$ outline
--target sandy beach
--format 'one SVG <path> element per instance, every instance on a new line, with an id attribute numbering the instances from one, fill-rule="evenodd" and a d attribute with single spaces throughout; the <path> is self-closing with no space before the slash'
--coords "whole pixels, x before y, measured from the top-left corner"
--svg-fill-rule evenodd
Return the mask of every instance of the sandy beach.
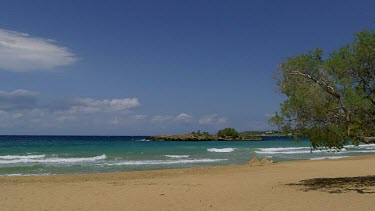
<path id="1" fill-rule="evenodd" d="M 363 156 L 331 160 L 301 161 L 284 162 L 261 166 L 240 165 L 232 166 L 146 171 L 102 174 L 22 177 L 1 177 L 0 210 L 375 210 L 375 194 L 374 177 L 362 177 L 375 175 L 375 156 Z M 310 187 L 299 181 L 317 178 L 336 178 L 338 177 L 359 177 L 361 178 L 349 178 L 342 180 L 311 180 L 307 181 Z"/>

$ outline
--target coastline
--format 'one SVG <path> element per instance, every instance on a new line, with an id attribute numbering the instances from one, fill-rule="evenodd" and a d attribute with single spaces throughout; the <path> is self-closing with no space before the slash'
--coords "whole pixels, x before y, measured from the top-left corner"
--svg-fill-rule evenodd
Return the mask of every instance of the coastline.
<path id="1" fill-rule="evenodd" d="M 351 177 L 375 175 L 375 155 L 369 155 L 330 160 L 314 160 L 288 161 L 262 166 L 240 165 L 157 170 L 111 173 L 32 176 L 27 177 L 17 176 L 0 177 L 0 183 L 3 191 L 0 192 L 0 203 L 5 210 L 39 210 L 72 209 L 95 210 L 114 209 L 120 210 L 221 210 L 299 210 L 303 209 L 312 210 L 334 209 L 353 210 L 369 210 L 375 208 L 374 193 L 361 194 L 358 192 L 349 190 L 343 193 L 329 193 L 323 190 L 316 190 L 306 191 L 300 186 L 293 186 L 287 184 L 296 184 L 303 180 L 317 178 Z M 375 192 L 374 186 L 365 188 L 370 192 Z"/>
<path id="2" fill-rule="evenodd" d="M 207 141 L 263 141 L 263 138 L 260 136 L 243 136 L 239 135 L 234 137 L 230 136 L 220 136 L 213 134 L 167 134 L 163 135 L 151 136 L 147 138 L 146 139 L 146 140 L 153 141 L 192 141 L 196 142 Z"/>

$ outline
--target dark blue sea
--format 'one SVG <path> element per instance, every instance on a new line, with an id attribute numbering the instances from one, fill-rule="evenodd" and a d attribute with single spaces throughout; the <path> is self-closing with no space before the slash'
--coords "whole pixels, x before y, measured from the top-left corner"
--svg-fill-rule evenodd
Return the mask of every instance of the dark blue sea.
<path id="1" fill-rule="evenodd" d="M 220 141 L 202 142 L 147 141 L 147 136 L 0 136 L 0 176 L 15 175 L 43 175 L 112 172 L 190 167 L 244 164 L 254 156 L 259 158 L 266 157 L 275 162 L 280 162 L 290 160 L 323 159 L 334 159 L 351 156 L 375 154 L 375 144 L 366 145 L 362 144 L 358 146 L 348 145 L 340 151 L 332 150 L 319 150 L 311 151 L 309 140 L 303 140 L 297 144 L 295 140 L 283 137 L 274 137 L 268 138 L 264 141 L 238 141 L 224 142 Z"/>

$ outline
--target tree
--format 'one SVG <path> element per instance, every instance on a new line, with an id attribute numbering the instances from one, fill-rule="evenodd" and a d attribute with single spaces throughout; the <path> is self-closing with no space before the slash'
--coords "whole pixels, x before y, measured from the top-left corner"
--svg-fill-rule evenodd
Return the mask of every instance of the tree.
<path id="1" fill-rule="evenodd" d="M 220 137 L 227 137 L 225 136 L 234 137 L 238 137 L 239 135 L 239 133 L 235 130 L 237 129 L 231 128 L 226 128 L 222 130 L 219 130 L 217 133 L 217 135 Z"/>
<path id="2" fill-rule="evenodd" d="M 311 138 L 313 148 L 329 147 L 342 148 L 349 140 L 356 144 L 362 141 L 369 143 L 375 141 L 375 32 L 366 30 L 355 35 L 354 41 L 332 52 L 325 59 L 323 56 L 323 51 L 319 49 L 303 54 L 287 58 L 279 67 L 275 75 L 279 91 L 287 97 L 281 105 L 280 113 L 277 113 L 270 121 L 280 128 L 284 132 L 302 135 Z"/>

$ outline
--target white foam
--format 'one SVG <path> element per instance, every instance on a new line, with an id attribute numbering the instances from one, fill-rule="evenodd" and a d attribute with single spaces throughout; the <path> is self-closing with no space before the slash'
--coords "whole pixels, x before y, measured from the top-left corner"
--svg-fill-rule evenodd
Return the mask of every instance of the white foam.
<path id="1" fill-rule="evenodd" d="M 351 150 L 353 151 L 348 151 L 351 153 L 375 153 L 375 150 Z"/>
<path id="2" fill-rule="evenodd" d="M 310 158 L 310 160 L 317 160 L 332 159 L 338 159 L 348 157 L 350 156 L 331 156 L 329 157 L 322 157 Z"/>
<path id="3" fill-rule="evenodd" d="M 344 148 L 340 149 L 332 148 L 333 149 L 312 150 L 312 148 L 308 147 L 287 147 L 265 148 L 259 148 L 259 150 L 254 152 L 258 154 L 264 154 L 268 155 L 277 154 L 312 154 L 310 153 L 319 154 L 325 154 L 329 153 L 336 154 L 360 153 L 375 153 L 375 144 L 363 144 L 358 146 L 352 145 L 345 145 Z"/>
<path id="4" fill-rule="evenodd" d="M 348 145 L 344 146 L 344 148 L 359 149 L 374 149 L 375 151 L 375 144 L 362 144 L 357 146 L 353 145 Z"/>
<path id="5" fill-rule="evenodd" d="M 3 176 L 41 176 L 56 175 L 54 174 L 47 173 L 35 174 L 23 174 L 17 173 L 15 174 L 6 174 L 0 175 L 0 177 Z"/>
<path id="6" fill-rule="evenodd" d="M 136 141 L 143 142 L 147 142 L 151 140 L 144 139 L 140 139 L 142 140 L 138 140 Z"/>
<path id="7" fill-rule="evenodd" d="M 0 160 L 0 164 L 7 164 L 26 163 L 74 163 L 87 162 L 91 162 L 101 160 L 103 160 L 107 158 L 105 154 L 102 155 L 94 157 L 74 158 L 50 158 L 38 159 L 24 158 L 9 160 Z"/>
<path id="8" fill-rule="evenodd" d="M 191 155 L 165 155 L 165 157 L 174 158 L 187 158 Z"/>
<path id="9" fill-rule="evenodd" d="M 178 164 L 197 163 L 205 163 L 218 162 L 228 160 L 226 159 L 186 159 L 184 160 L 153 160 L 133 161 L 123 161 L 115 163 L 111 163 L 101 164 L 104 165 L 112 166 L 123 165 L 161 165 Z"/>
<path id="10" fill-rule="evenodd" d="M 255 151 L 256 153 L 261 154 L 304 154 L 312 152 L 308 150 L 301 150 L 299 151 Z"/>
<path id="11" fill-rule="evenodd" d="M 329 149 L 317 150 L 313 150 L 309 147 L 278 147 L 276 148 L 259 148 L 259 151 L 255 151 L 256 153 L 261 154 L 298 154 L 317 153 L 346 153 L 347 150 L 344 148 L 339 151 L 338 149 Z"/>
<path id="12" fill-rule="evenodd" d="M 45 157 L 44 153 L 43 155 L 8 155 L 0 156 L 0 159 L 10 160 L 17 159 L 28 159 L 43 158 Z"/>
<path id="13" fill-rule="evenodd" d="M 259 148 L 261 151 L 268 152 L 286 151 L 296 150 L 309 149 L 311 148 L 309 147 L 278 147 L 276 148 Z"/>
<path id="14" fill-rule="evenodd" d="M 236 149 L 234 148 L 210 148 L 208 149 L 207 150 L 207 151 L 212 152 L 223 152 L 225 153 L 232 152 Z"/>

